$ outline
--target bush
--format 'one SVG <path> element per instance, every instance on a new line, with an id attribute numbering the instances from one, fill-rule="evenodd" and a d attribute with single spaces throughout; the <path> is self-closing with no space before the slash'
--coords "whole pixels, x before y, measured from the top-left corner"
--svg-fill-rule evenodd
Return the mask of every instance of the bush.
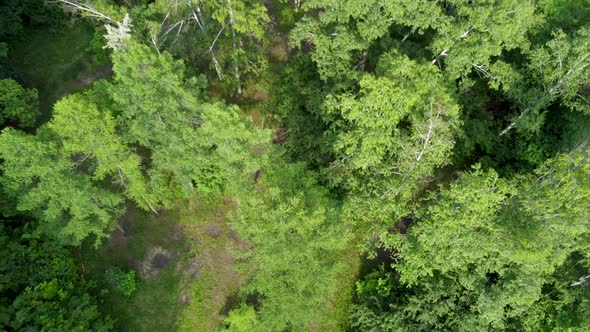
<path id="1" fill-rule="evenodd" d="M 108 283 L 114 288 L 119 291 L 126 296 L 131 296 L 136 289 L 135 271 L 130 271 L 126 273 L 118 267 L 113 267 L 115 268 L 111 268 L 105 272 L 105 278 Z"/>

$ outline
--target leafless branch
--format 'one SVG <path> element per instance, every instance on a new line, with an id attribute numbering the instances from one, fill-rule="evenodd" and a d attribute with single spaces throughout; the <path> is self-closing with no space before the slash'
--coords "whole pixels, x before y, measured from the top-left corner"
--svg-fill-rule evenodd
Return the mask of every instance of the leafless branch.
<path id="1" fill-rule="evenodd" d="M 590 274 L 588 274 L 583 276 L 582 276 L 575 282 L 570 285 L 570 286 L 574 287 L 575 286 L 580 286 L 584 284 L 590 280 Z"/>
<path id="2" fill-rule="evenodd" d="M 111 22 L 116 22 L 114 23 L 118 22 L 107 15 L 100 12 L 93 7 L 87 4 L 72 0 L 57 0 L 51 2 L 59 2 L 64 4 L 75 8 L 88 13 L 92 16 L 99 18 L 104 19 Z"/>

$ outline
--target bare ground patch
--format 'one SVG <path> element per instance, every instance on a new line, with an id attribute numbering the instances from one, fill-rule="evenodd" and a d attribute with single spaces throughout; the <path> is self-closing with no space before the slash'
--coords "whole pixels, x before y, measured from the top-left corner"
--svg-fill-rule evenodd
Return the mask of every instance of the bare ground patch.
<path id="1" fill-rule="evenodd" d="M 234 270 L 234 249 L 248 247 L 230 227 L 230 222 L 225 215 L 235 207 L 231 198 L 212 203 L 207 203 L 197 200 L 181 204 L 176 209 L 164 211 L 159 217 L 130 206 L 104 245 L 97 251 L 90 247 L 79 254 L 81 262 L 86 265 L 86 270 L 100 280 L 107 269 L 114 266 L 135 270 L 141 281 L 138 289 L 132 297 L 126 298 L 110 293 L 105 299 L 105 310 L 119 321 L 117 329 L 128 331 L 213 331 L 223 319 L 224 308 L 233 294 L 237 294 L 244 277 Z"/>
<path id="2" fill-rule="evenodd" d="M 172 253 L 168 250 L 161 247 L 153 247 L 148 250 L 146 257 L 140 266 L 139 272 L 141 277 L 145 279 L 150 278 L 157 276 L 159 271 L 167 266 L 173 258 Z"/>
<path id="3" fill-rule="evenodd" d="M 234 269 L 234 262 L 233 251 L 240 242 L 235 233 L 231 230 L 230 223 L 226 215 L 234 208 L 233 203 L 229 198 L 211 206 L 198 202 L 194 202 L 181 214 L 182 226 L 186 237 L 192 242 L 198 261 L 199 276 L 186 284 L 183 292 L 190 292 L 192 296 L 189 304 L 185 309 L 182 322 L 179 326 L 180 331 L 213 331 L 218 324 L 222 321 L 224 308 L 227 303 L 227 299 L 239 292 L 240 286 L 243 281 L 243 276 Z M 185 268 L 185 272 L 191 270 Z"/>

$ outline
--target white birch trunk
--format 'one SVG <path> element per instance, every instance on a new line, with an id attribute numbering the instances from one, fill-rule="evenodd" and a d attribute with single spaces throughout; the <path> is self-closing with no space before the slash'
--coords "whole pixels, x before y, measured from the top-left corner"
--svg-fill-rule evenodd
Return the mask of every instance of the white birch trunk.
<path id="1" fill-rule="evenodd" d="M 232 46 L 235 52 L 236 48 L 236 33 L 234 25 L 234 19 L 232 7 L 231 0 L 227 0 L 228 6 L 228 11 L 230 23 L 230 25 L 232 33 Z M 237 86 L 237 91 L 239 95 L 242 95 L 242 91 L 241 80 L 240 76 L 239 63 L 237 58 L 234 58 L 234 70 Z"/>
<path id="2" fill-rule="evenodd" d="M 208 50 L 211 55 L 215 70 L 218 77 L 220 81 L 224 81 L 224 76 L 222 71 L 221 66 L 217 58 L 213 48 L 216 41 L 223 30 L 223 27 L 218 34 L 214 41 Z M 197 23 L 200 29 L 204 32 L 206 32 L 205 23 L 201 16 L 201 9 L 199 4 L 197 1 L 196 6 L 196 11 L 193 11 L 193 17 Z"/>

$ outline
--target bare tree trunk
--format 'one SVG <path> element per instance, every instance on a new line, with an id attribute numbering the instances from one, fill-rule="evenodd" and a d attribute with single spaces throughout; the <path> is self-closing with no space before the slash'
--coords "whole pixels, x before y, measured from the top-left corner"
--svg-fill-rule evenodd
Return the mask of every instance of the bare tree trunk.
<path id="1" fill-rule="evenodd" d="M 358 68 L 362 71 L 364 71 L 366 64 L 368 52 L 366 51 L 364 51 L 361 59 L 355 67 L 355 69 Z"/>
<path id="2" fill-rule="evenodd" d="M 228 11 L 230 23 L 230 25 L 232 33 L 232 46 L 235 52 L 236 48 L 236 44 L 235 40 L 236 38 L 236 34 L 234 24 L 234 20 L 233 11 L 231 5 L 231 0 L 227 0 L 228 6 Z M 242 95 L 242 90 L 240 74 L 239 65 L 238 59 L 234 57 L 234 71 L 236 79 L 237 87 L 237 91 L 239 95 Z"/>
<path id="3" fill-rule="evenodd" d="M 575 282 L 570 285 L 570 286 L 574 287 L 575 286 L 580 286 L 584 284 L 590 280 L 590 273 L 579 278 L 578 281 Z"/>
<path id="4" fill-rule="evenodd" d="M 225 26 L 223 26 L 220 30 L 209 48 L 209 52 L 211 53 L 213 64 L 214 62 L 215 69 L 217 74 L 220 81 L 224 81 L 224 78 L 220 64 L 218 60 L 215 55 L 214 48 L 215 44 L 217 41 L 222 32 L 225 28 Z"/>
<path id="5" fill-rule="evenodd" d="M 118 223 L 116 223 L 116 228 L 121 232 L 123 236 L 126 236 L 127 234 L 126 230 Z"/>
<path id="6" fill-rule="evenodd" d="M 85 12 L 89 13 L 89 15 L 95 17 L 107 20 L 108 21 L 117 23 L 117 21 L 106 15 L 98 11 L 93 7 L 87 4 L 83 3 L 73 0 L 57 0 L 57 1 Z"/>
<path id="7" fill-rule="evenodd" d="M 431 118 L 430 121 L 430 122 L 427 135 L 425 138 L 423 138 L 424 141 L 422 149 L 419 154 L 416 160 L 416 161 L 420 161 L 423 155 L 426 150 L 428 144 L 431 138 L 434 127 L 434 124 Z"/>
<path id="8" fill-rule="evenodd" d="M 401 41 L 402 43 L 413 34 L 415 30 L 413 29 L 406 34 L 404 36 Z"/>
<path id="9" fill-rule="evenodd" d="M 213 48 L 215 44 L 221 33 L 225 27 L 225 25 L 219 32 L 211 45 L 208 50 L 211 55 L 215 70 L 218 77 L 220 81 L 224 81 L 224 76 L 222 71 L 221 66 L 217 58 Z M 205 22 L 202 18 L 201 13 L 201 9 L 199 4 L 197 1 L 196 5 L 196 9 L 192 11 L 193 16 L 199 27 L 203 32 L 206 32 Z M 189 4 L 190 7 L 190 1 Z"/>
<path id="10" fill-rule="evenodd" d="M 504 129 L 499 133 L 499 137 L 503 136 L 516 127 L 516 121 L 512 122 Z M 521 119 L 522 117 L 530 111 L 530 107 L 529 109 L 525 109 L 518 117 L 517 120 Z"/>
<path id="11" fill-rule="evenodd" d="M 159 215 L 158 211 L 153 207 L 147 198 L 143 197 L 144 200 L 148 206 L 154 214 Z"/>
<path id="12" fill-rule="evenodd" d="M 205 24 L 204 20 L 202 20 L 202 13 L 200 5 L 198 1 L 196 3 L 196 10 L 199 18 L 201 18 L 201 26 L 203 30 L 205 26 Z"/>
<path id="13" fill-rule="evenodd" d="M 150 41 L 156 50 L 158 54 L 161 54 L 159 48 L 158 44 L 158 40 L 157 33 L 152 33 L 151 36 Z"/>
<path id="14" fill-rule="evenodd" d="M 222 80 L 223 82 L 224 78 L 220 64 L 216 57 L 214 52 L 212 51 L 214 50 L 210 50 L 210 52 L 212 56 L 212 60 L 214 64 L 215 69 L 218 77 L 221 82 Z"/>

